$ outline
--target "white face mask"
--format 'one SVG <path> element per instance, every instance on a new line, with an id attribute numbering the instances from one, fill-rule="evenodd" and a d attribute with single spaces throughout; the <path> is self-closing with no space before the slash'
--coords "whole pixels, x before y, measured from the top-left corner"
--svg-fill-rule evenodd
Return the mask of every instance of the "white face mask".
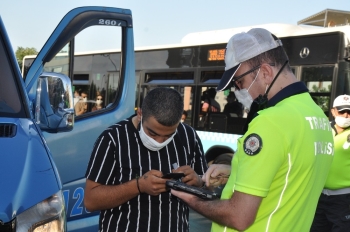
<path id="1" fill-rule="evenodd" d="M 87 97 L 83 97 L 82 100 L 83 102 L 87 102 Z"/>
<path id="2" fill-rule="evenodd" d="M 182 119 L 179 121 L 182 123 L 185 121 Z"/>
<path id="3" fill-rule="evenodd" d="M 164 147 L 171 142 L 176 133 L 176 132 L 170 137 L 166 140 L 164 142 L 160 143 L 155 140 L 147 135 L 144 130 L 142 124 L 142 118 L 141 118 L 139 135 L 140 135 L 141 140 L 144 146 L 150 150 L 154 151 L 158 151 Z"/>
<path id="4" fill-rule="evenodd" d="M 96 100 L 96 102 L 98 105 L 102 104 L 103 101 L 101 100 Z"/>
<path id="5" fill-rule="evenodd" d="M 340 127 L 342 128 L 346 128 L 350 126 L 350 118 L 340 117 L 341 116 L 336 116 L 335 119 L 336 124 Z"/>
<path id="6" fill-rule="evenodd" d="M 255 81 L 259 73 L 260 69 L 259 67 L 259 69 L 256 76 L 251 84 L 248 89 L 235 90 L 234 93 L 237 99 L 245 108 L 249 110 L 253 101 L 253 99 L 249 93 L 250 92 L 248 92 L 251 87 Z"/>

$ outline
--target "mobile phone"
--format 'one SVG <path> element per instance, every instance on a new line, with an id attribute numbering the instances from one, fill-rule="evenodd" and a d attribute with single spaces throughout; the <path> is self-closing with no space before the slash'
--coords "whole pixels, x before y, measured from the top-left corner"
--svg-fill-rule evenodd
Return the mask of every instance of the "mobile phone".
<path id="1" fill-rule="evenodd" d="M 166 180 L 166 186 L 169 188 L 177 190 L 182 191 L 195 195 L 200 198 L 206 200 L 212 200 L 220 198 L 218 197 L 220 196 L 216 193 L 207 189 L 199 188 L 200 187 L 191 186 L 179 181 L 172 180 L 168 180 L 167 182 Z"/>
<path id="2" fill-rule="evenodd" d="M 167 179 L 179 179 L 185 176 L 184 173 L 167 173 L 166 175 L 165 173 L 162 177 L 162 178 Z"/>

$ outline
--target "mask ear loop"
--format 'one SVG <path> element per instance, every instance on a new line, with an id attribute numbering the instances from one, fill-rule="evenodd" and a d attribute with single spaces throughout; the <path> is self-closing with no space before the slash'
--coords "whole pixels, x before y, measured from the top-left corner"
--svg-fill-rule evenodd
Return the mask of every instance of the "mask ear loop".
<path id="1" fill-rule="evenodd" d="M 271 83 L 265 94 L 267 95 L 274 82 L 276 81 L 279 76 L 279 75 L 282 71 L 286 65 L 289 61 L 287 59 L 284 64 L 283 64 L 281 68 L 274 79 Z"/>
<path id="2" fill-rule="evenodd" d="M 268 86 L 267 84 L 265 91 L 266 94 L 268 87 Z"/>
<path id="3" fill-rule="evenodd" d="M 259 95 L 256 100 L 254 100 L 258 105 L 259 110 L 266 108 L 267 100 L 268 102 L 267 96 L 270 90 L 274 83 L 277 79 L 284 68 L 289 61 L 287 59 L 279 71 L 276 75 L 276 76 L 267 89 L 264 95 Z"/>

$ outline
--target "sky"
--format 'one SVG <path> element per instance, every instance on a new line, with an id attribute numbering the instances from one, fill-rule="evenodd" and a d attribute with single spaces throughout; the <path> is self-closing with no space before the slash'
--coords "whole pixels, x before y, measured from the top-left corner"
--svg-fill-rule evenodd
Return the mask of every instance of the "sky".
<path id="1" fill-rule="evenodd" d="M 287 1 L 275 0 L 264 1 L 252 0 L 245 0 L 241 1 L 233 0 L 150 0 L 37 0 L 0 0 L 0 15 L 6 27 L 14 51 L 19 47 L 34 47 L 39 51 L 64 15 L 74 8 L 84 6 L 105 6 L 130 9 L 132 11 L 134 28 L 134 39 L 135 47 L 175 44 L 180 43 L 182 38 L 189 33 L 205 31 L 225 29 L 271 23 L 283 23 L 297 25 L 297 22 L 326 9 L 332 9 L 346 11 L 350 11 L 350 0 L 291 0 Z"/>

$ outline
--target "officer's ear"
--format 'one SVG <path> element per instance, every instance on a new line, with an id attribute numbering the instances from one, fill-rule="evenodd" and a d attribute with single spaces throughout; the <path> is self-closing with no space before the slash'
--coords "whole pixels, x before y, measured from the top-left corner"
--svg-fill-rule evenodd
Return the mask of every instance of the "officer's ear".
<path id="1" fill-rule="evenodd" d="M 270 85 L 272 82 L 275 75 L 274 74 L 274 69 L 269 64 L 265 63 L 266 64 L 262 64 L 260 68 L 260 72 L 262 73 L 262 78 L 263 78 L 266 85 L 270 86 Z"/>

